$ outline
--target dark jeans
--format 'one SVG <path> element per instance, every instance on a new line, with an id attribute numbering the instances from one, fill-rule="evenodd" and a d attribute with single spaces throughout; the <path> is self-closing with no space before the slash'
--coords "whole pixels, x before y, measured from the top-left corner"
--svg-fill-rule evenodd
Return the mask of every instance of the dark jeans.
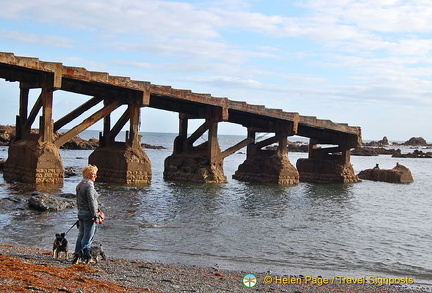
<path id="1" fill-rule="evenodd" d="M 89 242 L 93 240 L 94 233 L 95 235 L 96 225 L 93 221 L 89 215 L 78 215 L 79 224 L 79 230 L 76 244 L 75 249 L 75 253 L 79 253 L 81 250 L 85 255 L 88 251 L 91 243 Z"/>

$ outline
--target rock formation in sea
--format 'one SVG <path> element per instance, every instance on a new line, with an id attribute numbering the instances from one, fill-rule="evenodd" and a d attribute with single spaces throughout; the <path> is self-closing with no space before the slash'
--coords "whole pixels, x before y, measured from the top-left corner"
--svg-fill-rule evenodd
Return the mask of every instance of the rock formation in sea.
<path id="1" fill-rule="evenodd" d="M 401 164 L 397 163 L 393 169 L 380 169 L 378 165 L 371 169 L 367 169 L 360 172 L 357 176 L 362 179 L 366 180 L 379 181 L 393 183 L 410 183 L 414 181 L 413 177 L 409 169 Z"/>

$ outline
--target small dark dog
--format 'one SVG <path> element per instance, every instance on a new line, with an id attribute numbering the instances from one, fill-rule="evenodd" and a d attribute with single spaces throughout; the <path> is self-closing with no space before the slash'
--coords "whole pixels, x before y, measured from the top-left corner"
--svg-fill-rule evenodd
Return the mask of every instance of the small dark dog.
<path id="1" fill-rule="evenodd" d="M 107 258 L 102 246 L 102 244 L 98 244 L 94 243 L 90 248 L 89 252 L 83 255 L 81 251 L 79 254 L 75 256 L 73 263 L 76 264 L 81 263 L 79 262 L 86 264 L 96 264 L 99 262 L 100 258 L 103 260 L 107 260 Z"/>
<path id="2" fill-rule="evenodd" d="M 107 258 L 102 246 L 102 244 L 99 244 L 95 243 L 91 246 L 90 251 L 90 256 L 88 261 L 86 262 L 89 263 L 93 263 L 97 264 L 100 258 L 105 261 Z"/>
<path id="3" fill-rule="evenodd" d="M 65 233 L 60 233 L 62 234 L 57 234 L 55 235 L 56 237 L 53 244 L 53 258 L 58 259 L 61 253 L 63 252 L 64 254 L 64 258 L 67 259 L 68 259 L 68 242 L 66 238 L 65 237 Z"/>

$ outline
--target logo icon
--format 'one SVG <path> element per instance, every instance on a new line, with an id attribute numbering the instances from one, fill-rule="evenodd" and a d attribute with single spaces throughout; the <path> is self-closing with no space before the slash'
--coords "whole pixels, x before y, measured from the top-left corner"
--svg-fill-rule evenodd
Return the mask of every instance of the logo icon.
<path id="1" fill-rule="evenodd" d="M 252 288 L 256 286 L 257 284 L 257 277 L 253 274 L 246 274 L 243 278 L 243 285 L 247 288 Z"/>

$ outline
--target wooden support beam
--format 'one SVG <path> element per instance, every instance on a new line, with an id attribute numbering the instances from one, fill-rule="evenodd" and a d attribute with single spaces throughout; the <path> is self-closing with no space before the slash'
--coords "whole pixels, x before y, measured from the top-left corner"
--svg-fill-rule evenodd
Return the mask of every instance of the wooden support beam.
<path id="1" fill-rule="evenodd" d="M 281 156 L 287 156 L 288 154 L 288 139 L 286 135 L 282 134 L 278 134 L 276 135 L 279 139 L 278 151 Z"/>
<path id="2" fill-rule="evenodd" d="M 208 142 L 208 152 L 210 160 L 210 163 L 216 163 L 220 153 L 220 150 L 218 142 L 217 133 L 217 129 L 218 123 L 214 121 L 209 121 Z"/>
<path id="3" fill-rule="evenodd" d="M 20 103 L 19 114 L 21 122 L 22 127 L 27 119 L 28 113 L 28 107 L 29 93 L 30 89 L 29 88 L 24 86 L 23 83 L 20 83 Z"/>
<path id="4" fill-rule="evenodd" d="M 230 147 L 224 151 L 219 154 L 220 159 L 223 159 L 234 153 L 244 147 L 254 142 L 252 138 L 247 138 L 243 140 L 231 147 Z"/>
<path id="5" fill-rule="evenodd" d="M 122 101 L 114 100 L 109 104 L 89 117 L 80 124 L 76 126 L 67 132 L 63 134 L 54 141 L 55 146 L 60 147 L 64 144 L 77 135 L 109 114 L 118 107 L 122 105 Z"/>
<path id="6" fill-rule="evenodd" d="M 247 152 L 246 150 L 247 157 L 252 156 L 256 153 L 257 149 L 255 145 L 256 139 L 256 131 L 251 128 L 248 128 L 247 138 L 251 139 L 251 143 L 247 145 Z"/>
<path id="7" fill-rule="evenodd" d="M 24 134 L 27 130 L 25 126 L 27 120 L 28 112 L 29 91 L 30 89 L 26 86 L 25 86 L 23 82 L 20 82 L 20 98 L 19 115 L 17 120 L 16 121 L 16 140 L 18 140 L 22 138 Z M 28 129 L 28 132 L 30 132 L 30 129 Z"/>
<path id="8" fill-rule="evenodd" d="M 179 135 L 175 138 L 174 143 L 174 148 L 173 153 L 181 153 L 188 149 L 187 142 L 188 119 L 187 115 L 180 113 L 179 116 Z"/>
<path id="9" fill-rule="evenodd" d="M 111 127 L 111 113 L 110 113 L 104 117 L 103 120 L 103 132 L 101 133 L 99 133 L 99 147 L 105 147 L 108 142 L 108 138 Z"/>
<path id="10" fill-rule="evenodd" d="M 130 125 L 130 134 L 129 143 L 132 148 L 141 146 L 140 145 L 139 133 L 140 115 L 140 107 L 138 102 L 134 99 L 132 99 L 129 105 L 129 109 Z"/>
<path id="11" fill-rule="evenodd" d="M 190 136 L 187 140 L 187 144 L 190 145 L 191 145 L 209 129 L 209 125 L 208 121 L 206 121 Z"/>
<path id="12" fill-rule="evenodd" d="M 54 90 L 51 88 L 42 88 L 42 94 L 41 92 L 42 100 L 42 117 L 41 122 L 42 122 L 39 128 L 40 138 L 43 142 L 51 142 L 53 138 L 53 129 L 52 112 L 53 98 L 53 94 Z"/>
<path id="13" fill-rule="evenodd" d="M 115 140 L 115 137 L 119 134 L 121 130 L 129 120 L 130 118 L 130 112 L 129 108 L 127 108 L 119 119 L 111 130 L 108 130 L 106 139 L 108 143 L 110 140 L 111 142 Z"/>
<path id="14" fill-rule="evenodd" d="M 27 131 L 30 132 L 31 127 L 35 120 L 39 112 L 43 105 L 42 102 L 42 93 L 41 93 L 33 106 L 27 119 L 24 127 L 26 129 L 23 131 Z"/>
<path id="15" fill-rule="evenodd" d="M 187 138 L 188 120 L 188 119 L 187 115 L 184 115 L 180 114 L 179 117 L 179 136 L 185 139 Z"/>
<path id="16" fill-rule="evenodd" d="M 58 120 L 54 123 L 54 131 L 58 131 L 60 129 L 65 125 L 73 120 L 88 110 L 96 105 L 104 99 L 100 97 L 93 97 L 80 106 L 73 110 L 69 113 Z"/>
<path id="17" fill-rule="evenodd" d="M 256 143 L 255 145 L 257 149 L 260 149 L 264 147 L 265 146 L 275 143 L 279 141 L 279 137 L 278 136 L 274 136 L 272 137 L 271 137 L 262 141 Z"/>

